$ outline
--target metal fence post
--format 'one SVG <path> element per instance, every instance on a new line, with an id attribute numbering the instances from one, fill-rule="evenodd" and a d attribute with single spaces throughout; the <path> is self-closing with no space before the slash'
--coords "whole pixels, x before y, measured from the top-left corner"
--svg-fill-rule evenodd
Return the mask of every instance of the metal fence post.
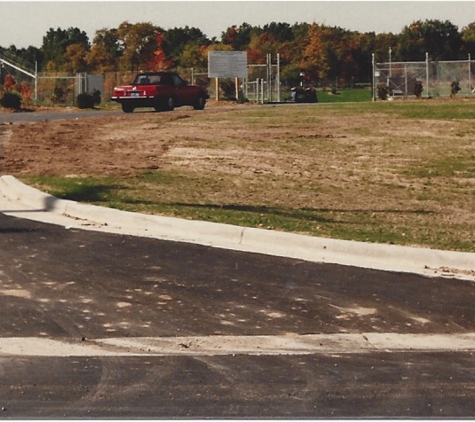
<path id="1" fill-rule="evenodd" d="M 375 98 L 375 55 L 376 54 L 372 53 L 372 100 L 374 103 L 376 99 Z"/>
<path id="2" fill-rule="evenodd" d="M 471 55 L 472 54 L 468 53 L 468 71 L 469 87 L 470 95 L 472 95 L 474 90 L 473 91 L 472 82 L 471 65 Z"/>
<path id="3" fill-rule="evenodd" d="M 35 79 L 34 77 L 35 82 L 34 87 L 35 85 L 35 105 L 37 105 L 38 97 L 38 70 L 37 61 L 35 61 Z"/>
<path id="4" fill-rule="evenodd" d="M 427 94 L 426 96 L 428 99 L 430 95 L 429 94 L 430 87 L 429 86 L 429 55 L 427 51 L 426 54 L 426 78 Z"/>

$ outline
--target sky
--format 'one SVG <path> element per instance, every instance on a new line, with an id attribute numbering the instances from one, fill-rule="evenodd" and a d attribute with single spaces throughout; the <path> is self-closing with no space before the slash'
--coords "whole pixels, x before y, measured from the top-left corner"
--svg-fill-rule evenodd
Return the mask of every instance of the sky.
<path id="1" fill-rule="evenodd" d="M 443 21 L 447 20 L 461 29 L 465 26 L 475 21 L 475 1 L 272 1 L 95 1 L 77 1 L 73 0 L 51 1 L 8 1 L 0 0 L 0 46 L 6 48 L 14 44 L 16 48 L 41 47 L 43 38 L 50 29 L 77 27 L 88 34 L 89 40 L 93 40 L 96 30 L 107 28 L 117 28 L 124 20 L 130 23 L 149 22 L 166 30 L 177 27 L 197 27 L 209 38 L 216 37 L 220 39 L 221 33 L 233 25 L 240 25 L 245 22 L 254 26 L 261 26 L 273 22 L 285 22 L 290 24 L 306 22 L 324 24 L 361 32 L 391 33 L 400 33 L 404 27 L 417 20 L 436 19 Z"/>

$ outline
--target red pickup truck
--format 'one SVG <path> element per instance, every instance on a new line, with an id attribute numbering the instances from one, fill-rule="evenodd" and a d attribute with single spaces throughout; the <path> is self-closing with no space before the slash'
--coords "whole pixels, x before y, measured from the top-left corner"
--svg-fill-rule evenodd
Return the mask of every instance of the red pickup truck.
<path id="1" fill-rule="evenodd" d="M 135 108 L 142 107 L 153 107 L 157 111 L 172 111 L 175 107 L 186 106 L 193 106 L 194 109 L 201 110 L 205 108 L 206 101 L 209 96 L 205 90 L 198 86 L 194 85 L 190 85 L 180 77 L 177 73 L 171 72 L 146 72 L 137 74 L 133 82 L 129 85 L 114 87 L 113 95 L 110 100 L 120 103 L 124 112 L 128 113 L 133 112 Z"/>

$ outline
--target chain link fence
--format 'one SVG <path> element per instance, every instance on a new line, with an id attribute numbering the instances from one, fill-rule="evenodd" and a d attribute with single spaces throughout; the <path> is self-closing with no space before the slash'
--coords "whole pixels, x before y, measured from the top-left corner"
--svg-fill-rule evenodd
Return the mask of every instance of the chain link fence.
<path id="1" fill-rule="evenodd" d="M 473 77 L 475 70 L 475 62 L 469 58 L 468 60 L 454 61 L 435 61 L 407 62 L 397 62 L 373 63 L 373 100 L 380 99 L 386 94 L 389 98 L 418 96 L 418 86 L 422 85 L 423 90 L 421 96 L 427 98 L 448 97 L 456 95 L 470 97 L 474 95 Z"/>

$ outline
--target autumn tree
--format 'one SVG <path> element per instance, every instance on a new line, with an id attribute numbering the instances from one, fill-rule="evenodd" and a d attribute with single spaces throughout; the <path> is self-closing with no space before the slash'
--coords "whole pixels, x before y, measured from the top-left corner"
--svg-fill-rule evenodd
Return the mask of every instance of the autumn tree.
<path id="1" fill-rule="evenodd" d="M 185 48 L 181 56 L 179 61 L 182 67 L 187 68 L 193 68 L 206 69 L 208 62 L 208 49 L 205 45 L 189 44 Z"/>
<path id="2" fill-rule="evenodd" d="M 248 62 L 256 64 L 261 64 L 266 63 L 267 54 L 271 54 L 275 56 L 279 50 L 279 45 L 276 40 L 274 35 L 268 32 L 264 32 L 258 35 L 257 34 L 252 37 L 248 47 L 247 48 L 248 58 Z"/>
<path id="3" fill-rule="evenodd" d="M 293 86 L 298 85 L 301 79 L 300 75 L 301 71 L 300 64 L 304 59 L 304 52 L 308 42 L 308 32 L 311 24 L 303 23 L 296 23 L 290 27 L 291 35 L 286 35 L 289 39 L 280 43 L 278 46 L 280 56 L 281 72 L 280 78 L 283 83 L 289 86 Z"/>
<path id="4" fill-rule="evenodd" d="M 334 44 L 332 41 L 332 32 L 329 27 L 313 23 L 309 29 L 308 40 L 303 53 L 303 57 L 299 64 L 300 68 L 304 73 L 307 81 L 314 83 L 328 78 L 331 69 L 330 64 L 333 55 L 335 54 L 333 50 Z"/>
<path id="5" fill-rule="evenodd" d="M 88 69 L 86 57 L 88 52 L 85 49 L 84 45 L 80 44 L 72 44 L 67 47 L 64 55 L 64 59 L 63 70 L 67 72 L 73 73 L 84 72 L 88 71 Z"/>
<path id="6" fill-rule="evenodd" d="M 149 64 L 154 61 L 155 53 L 157 49 L 157 35 L 162 29 L 150 23 L 140 23 L 132 24 L 126 21 L 117 28 L 117 38 L 122 50 L 121 56 L 119 60 L 119 69 L 131 71 L 146 70 Z"/>
<path id="7" fill-rule="evenodd" d="M 91 48 L 87 55 L 86 59 L 88 67 L 93 70 L 100 73 L 112 71 L 117 69 L 118 62 L 123 50 L 119 42 L 116 28 L 110 29 L 104 28 L 96 32 Z"/>
<path id="8" fill-rule="evenodd" d="M 164 40 L 163 35 L 160 31 L 156 36 L 156 49 L 154 53 L 153 59 L 148 63 L 148 69 L 156 71 L 168 70 L 173 66 L 174 62 L 166 53 L 163 48 Z"/>
<path id="9" fill-rule="evenodd" d="M 118 28 L 97 30 L 91 46 L 85 32 L 78 28 L 58 29 L 50 28 L 44 37 L 41 48 L 16 49 L 13 45 L 7 49 L 0 47 L 0 53 L 10 57 L 30 70 L 38 63 L 38 70 L 78 72 L 86 71 L 93 72 L 128 71 L 190 67 L 203 69 L 207 67 L 208 50 L 248 51 L 248 62 L 252 64 L 262 64 L 266 62 L 266 54 L 280 55 L 281 82 L 294 85 L 300 81 L 300 73 L 304 71 L 308 83 L 314 84 L 320 81 L 342 82 L 348 84 L 361 81 L 370 82 L 372 75 L 372 64 L 371 57 L 374 52 L 376 62 L 388 62 L 390 48 L 392 61 L 423 61 L 427 51 L 431 60 L 449 60 L 466 59 L 468 54 L 475 56 L 475 22 L 468 25 L 461 30 L 448 21 L 432 20 L 418 20 L 403 28 L 402 33 L 362 33 L 315 23 L 299 23 L 271 22 L 263 26 L 253 26 L 245 22 L 239 25 L 232 25 L 222 32 L 220 42 L 214 38 L 210 40 L 199 28 L 188 27 L 165 30 L 149 22 L 136 23 L 122 22 Z"/>
<path id="10" fill-rule="evenodd" d="M 22 103 L 29 103 L 31 99 L 33 92 L 29 84 L 24 81 L 20 83 L 10 74 L 5 74 L 2 79 L 2 89 L 0 89 L 0 103 L 3 107 L 15 109 L 20 109 Z"/>
<path id="11" fill-rule="evenodd" d="M 340 81 L 348 86 L 352 86 L 356 82 L 370 82 L 372 69 L 372 56 L 374 44 L 374 39 L 373 34 L 369 33 L 364 34 L 354 31 L 346 31 L 343 38 L 340 48 L 339 67 L 339 73 L 334 77 L 338 77 Z"/>

